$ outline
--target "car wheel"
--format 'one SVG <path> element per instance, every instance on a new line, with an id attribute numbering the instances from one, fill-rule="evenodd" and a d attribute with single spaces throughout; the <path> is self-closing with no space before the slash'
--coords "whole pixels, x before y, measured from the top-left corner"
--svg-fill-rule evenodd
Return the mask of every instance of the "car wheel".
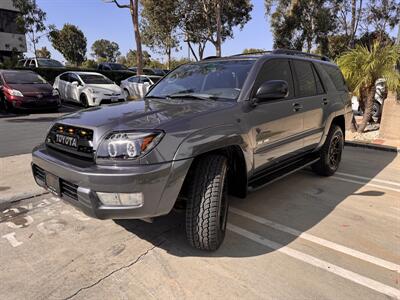
<path id="1" fill-rule="evenodd" d="M 333 125 L 330 129 L 326 140 L 323 146 L 320 151 L 320 160 L 313 164 L 312 167 L 313 171 L 319 175 L 326 176 L 330 176 L 334 174 L 338 168 L 340 163 L 344 144 L 344 135 L 341 128 L 337 125 Z"/>
<path id="2" fill-rule="evenodd" d="M 5 112 L 10 112 L 12 111 L 12 107 L 9 103 L 5 98 L 6 97 L 2 97 L 0 98 L 1 102 L 0 100 L 1 105 L 3 108 Z"/>
<path id="3" fill-rule="evenodd" d="M 373 118 L 377 118 L 378 119 L 380 117 L 381 113 L 381 104 L 379 102 L 375 101 L 374 101 L 372 109 L 372 116 Z"/>
<path id="4" fill-rule="evenodd" d="M 123 90 L 123 91 L 125 99 L 126 99 L 131 96 L 130 95 L 130 94 L 128 90 L 126 89 Z"/>
<path id="5" fill-rule="evenodd" d="M 212 251 L 218 249 L 224 239 L 226 228 L 229 202 L 227 192 L 227 160 L 225 156 L 219 155 L 208 155 L 196 160 L 188 175 L 187 198 L 186 221 L 186 232 L 189 243 L 194 247 L 198 249 Z"/>
<path id="6" fill-rule="evenodd" d="M 82 105 L 86 108 L 90 107 L 89 106 L 88 100 L 86 95 L 84 94 L 83 93 L 80 97 L 80 101 Z"/>

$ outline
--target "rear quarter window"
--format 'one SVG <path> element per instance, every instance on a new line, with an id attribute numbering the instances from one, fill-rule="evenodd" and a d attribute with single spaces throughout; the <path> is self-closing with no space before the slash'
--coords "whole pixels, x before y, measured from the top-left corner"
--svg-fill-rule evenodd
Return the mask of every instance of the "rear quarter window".
<path id="1" fill-rule="evenodd" d="M 337 90 L 342 91 L 348 91 L 345 80 L 339 68 L 335 66 L 325 64 L 321 64 L 322 67 L 328 75 L 332 81 Z"/>

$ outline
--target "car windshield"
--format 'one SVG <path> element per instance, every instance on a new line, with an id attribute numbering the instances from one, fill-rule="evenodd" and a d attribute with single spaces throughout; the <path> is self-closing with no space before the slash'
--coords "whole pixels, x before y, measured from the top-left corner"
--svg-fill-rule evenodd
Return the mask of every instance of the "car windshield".
<path id="1" fill-rule="evenodd" d="M 129 69 L 125 66 L 121 64 L 114 63 L 110 63 L 109 65 L 112 70 L 126 70 Z"/>
<path id="2" fill-rule="evenodd" d="M 180 67 L 170 73 L 151 90 L 146 97 L 163 98 L 178 98 L 181 94 L 182 98 L 199 99 L 224 99 L 233 100 L 237 99 L 246 78 L 255 60 L 250 59 L 238 60 L 214 61 L 204 62 L 192 64 L 187 64 Z M 201 97 L 194 97 L 197 95 L 201 95 Z"/>
<path id="3" fill-rule="evenodd" d="M 112 81 L 106 77 L 101 75 L 91 74 L 80 74 L 80 76 L 82 80 L 85 84 L 113 84 L 113 81 Z"/>
<path id="4" fill-rule="evenodd" d="M 64 67 L 59 61 L 51 59 L 38 59 L 38 65 L 41 67 Z"/>
<path id="5" fill-rule="evenodd" d="M 31 72 L 27 72 L 19 71 L 17 72 L 4 72 L 3 75 L 4 78 L 7 84 L 45 84 L 48 82 L 38 74 Z"/>

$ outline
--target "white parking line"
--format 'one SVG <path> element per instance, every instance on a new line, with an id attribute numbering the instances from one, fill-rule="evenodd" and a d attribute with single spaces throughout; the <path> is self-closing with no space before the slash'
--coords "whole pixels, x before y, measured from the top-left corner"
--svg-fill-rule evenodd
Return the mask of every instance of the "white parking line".
<path id="1" fill-rule="evenodd" d="M 384 260 L 350 248 L 344 246 L 321 238 L 315 236 L 281 224 L 266 219 L 233 207 L 231 207 L 230 211 L 236 214 L 249 219 L 263 225 L 265 225 L 275 229 L 301 238 L 323 246 L 332 249 L 336 251 L 341 252 L 354 257 L 368 262 L 387 269 L 400 273 L 400 265 Z"/>
<path id="2" fill-rule="evenodd" d="M 299 260 L 319 268 L 356 283 L 369 288 L 383 294 L 387 295 L 396 299 L 400 299 L 400 290 L 363 276 L 359 274 L 340 267 L 304 253 L 267 239 L 261 236 L 236 226 L 232 224 L 228 223 L 227 228 L 231 231 L 242 236 L 267 247 L 285 254 L 291 257 Z"/>
<path id="3" fill-rule="evenodd" d="M 328 178 L 336 179 L 338 180 L 362 185 L 366 185 L 376 187 L 381 189 L 392 190 L 390 191 L 400 192 L 400 189 L 394 188 L 388 186 L 377 184 L 376 184 L 369 182 L 358 181 L 334 175 L 335 176 L 331 176 Z"/>
<path id="4" fill-rule="evenodd" d="M 347 173 L 341 172 L 336 172 L 335 174 L 344 176 L 354 178 L 360 179 L 368 181 L 373 181 L 377 182 L 391 185 L 398 186 L 400 187 L 400 183 L 392 181 L 385 180 L 374 178 L 367 177 L 355 175 Z"/>

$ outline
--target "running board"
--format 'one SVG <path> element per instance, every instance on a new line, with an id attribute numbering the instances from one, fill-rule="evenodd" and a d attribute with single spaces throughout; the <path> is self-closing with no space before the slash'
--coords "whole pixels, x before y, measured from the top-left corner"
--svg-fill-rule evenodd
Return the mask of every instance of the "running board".
<path id="1" fill-rule="evenodd" d="M 259 175 L 253 179 L 249 179 L 249 185 L 248 190 L 251 192 L 259 189 L 265 187 L 265 186 L 274 182 L 297 171 L 302 169 L 318 161 L 319 159 L 319 153 L 312 153 L 308 155 L 299 159 L 293 161 L 287 164 L 271 169 L 264 173 Z"/>

